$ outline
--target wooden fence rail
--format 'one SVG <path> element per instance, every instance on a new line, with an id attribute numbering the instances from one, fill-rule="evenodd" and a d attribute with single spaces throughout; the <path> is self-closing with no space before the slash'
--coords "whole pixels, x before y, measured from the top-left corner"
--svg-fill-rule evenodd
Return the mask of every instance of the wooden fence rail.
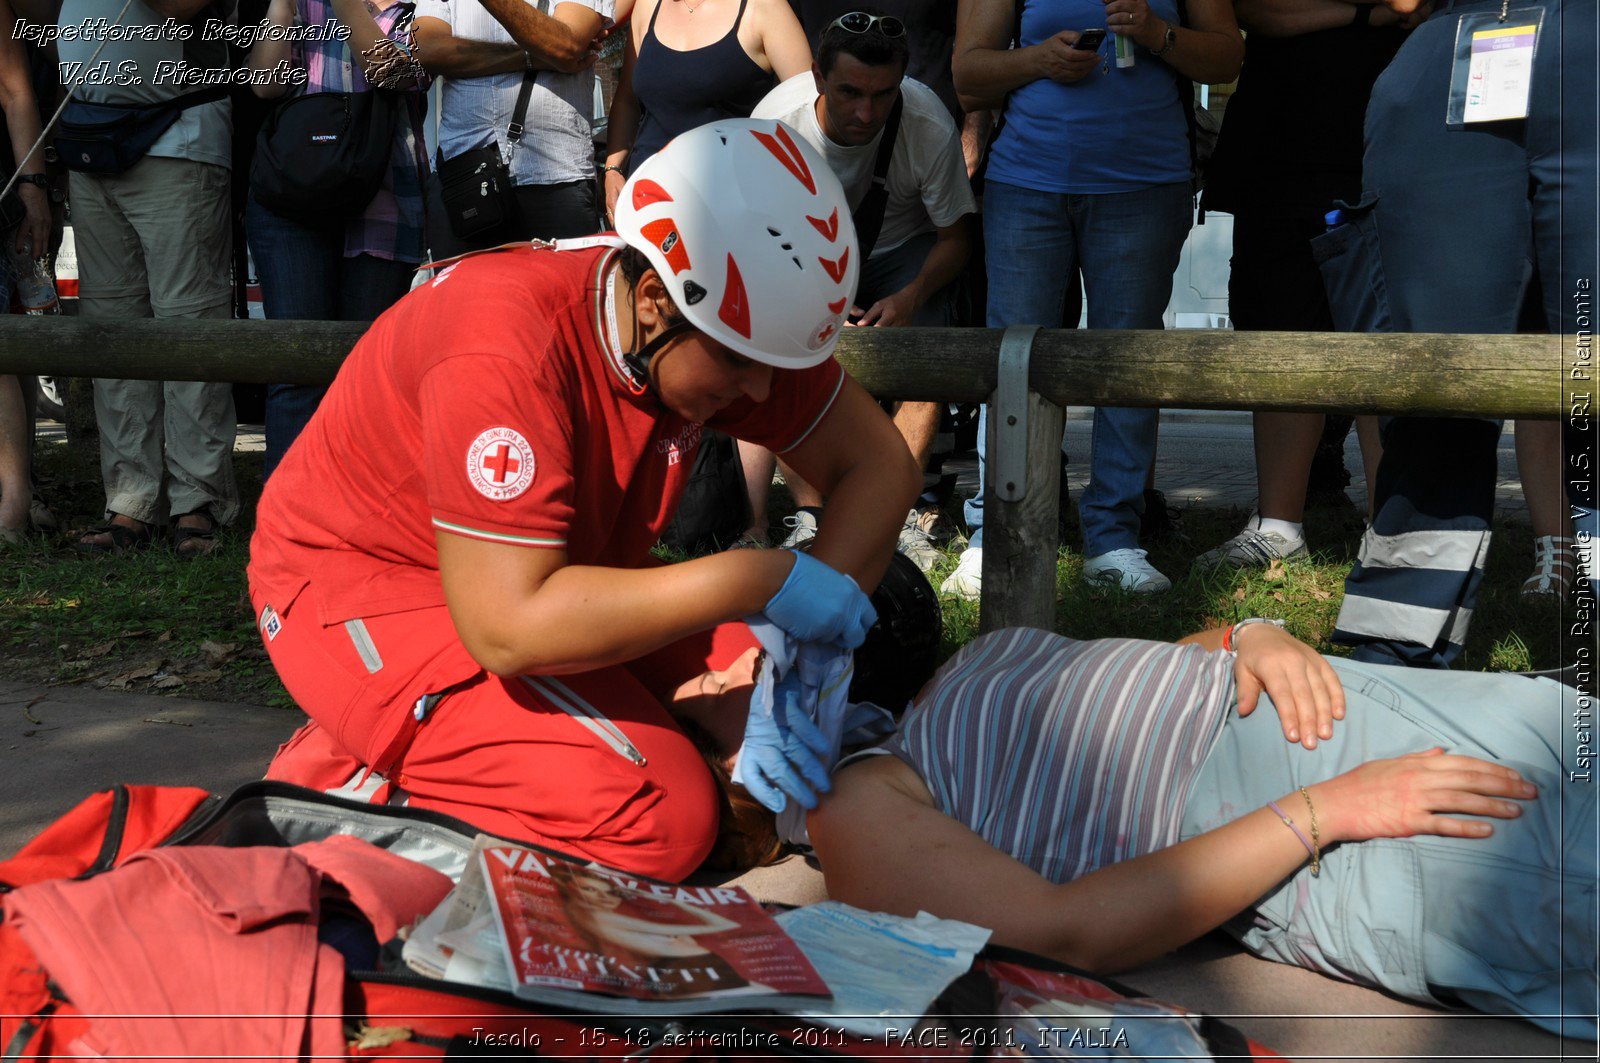
<path id="1" fill-rule="evenodd" d="M 1559 336 L 1507 335 L 1252 333 L 1198 330 L 1150 331 L 1042 330 L 1034 339 L 1027 371 L 1026 431 L 1011 435 L 991 417 L 984 549 L 984 629 L 1021 624 L 1052 625 L 1059 463 L 1054 459 L 1066 405 L 1480 416 L 1552 420 L 1565 414 L 1566 342 Z M 316 384 L 328 383 L 364 328 L 363 324 L 307 321 L 98 320 L 0 317 L 0 373 L 37 373 L 59 376 Z M 838 347 L 838 361 L 868 389 L 879 397 L 946 402 L 988 402 L 999 381 L 1001 329 L 848 329 Z M 1026 481 L 1008 502 L 997 489 L 997 454 L 1026 447 Z"/>

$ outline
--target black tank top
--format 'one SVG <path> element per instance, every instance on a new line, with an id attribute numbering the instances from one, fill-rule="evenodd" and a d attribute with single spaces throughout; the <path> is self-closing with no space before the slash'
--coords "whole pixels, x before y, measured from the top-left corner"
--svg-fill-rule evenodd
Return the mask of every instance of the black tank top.
<path id="1" fill-rule="evenodd" d="M 653 30 L 662 6 L 675 0 L 659 0 L 637 55 L 633 73 L 633 87 L 641 109 L 641 121 L 628 162 L 629 174 L 676 135 L 721 118 L 747 117 L 775 83 L 775 77 L 752 60 L 739 43 L 738 32 L 748 0 L 741 0 L 734 24 L 723 38 L 700 48 L 680 52 L 660 43 Z"/>

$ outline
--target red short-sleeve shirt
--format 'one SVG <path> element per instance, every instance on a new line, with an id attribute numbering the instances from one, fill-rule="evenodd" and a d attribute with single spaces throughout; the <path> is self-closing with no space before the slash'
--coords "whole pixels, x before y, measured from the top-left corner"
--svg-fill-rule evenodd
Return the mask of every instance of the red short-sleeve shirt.
<path id="1" fill-rule="evenodd" d="M 605 289 L 615 252 L 603 247 L 565 251 L 522 248 L 465 258 L 398 302 L 358 341 L 318 411 L 275 472 L 261 498 L 249 574 L 257 591 L 282 612 L 309 582 L 317 581 L 323 624 L 444 603 L 434 537 L 437 530 L 511 545 L 564 548 L 572 564 L 640 566 L 673 514 L 686 483 L 704 424 L 688 421 L 633 390 L 606 312 Z M 842 370 L 831 360 L 809 370 L 775 372 L 767 401 L 741 400 L 719 413 L 709 426 L 781 452 L 799 445 L 832 407 L 842 383 Z"/>

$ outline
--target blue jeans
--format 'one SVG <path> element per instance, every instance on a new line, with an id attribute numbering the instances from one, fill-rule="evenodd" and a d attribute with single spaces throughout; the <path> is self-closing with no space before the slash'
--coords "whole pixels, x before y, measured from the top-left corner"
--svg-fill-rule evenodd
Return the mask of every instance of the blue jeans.
<path id="1" fill-rule="evenodd" d="M 364 254 L 347 258 L 343 255 L 344 226 L 324 230 L 307 227 L 276 215 L 250 200 L 246 212 L 247 238 L 262 290 L 264 313 L 268 319 L 371 321 L 407 292 L 415 266 L 407 262 L 387 260 Z M 263 477 L 269 477 L 292 443 L 311 418 L 327 389 L 321 386 L 275 384 L 268 387 L 265 415 L 266 449 Z"/>
<path id="2" fill-rule="evenodd" d="M 881 252 L 866 261 L 861 270 L 855 304 L 865 310 L 875 302 L 902 290 L 918 276 L 937 241 L 936 233 L 928 232 L 914 236 L 892 250 Z M 951 283 L 931 296 L 909 323 L 921 327 L 947 327 L 953 323 L 955 284 Z"/>
<path id="3" fill-rule="evenodd" d="M 1372 761 L 1434 748 L 1510 765 L 1540 790 L 1518 819 L 1494 821 L 1490 838 L 1413 837 L 1342 844 L 1324 851 L 1317 878 L 1305 864 L 1225 928 L 1254 953 L 1427 1003 L 1518 1013 L 1552 1032 L 1593 1040 L 1596 1034 L 1596 787 L 1574 723 L 1589 711 L 1589 698 L 1548 679 L 1501 674 L 1425 671 L 1329 658 L 1346 693 L 1347 714 L 1330 739 L 1311 752 L 1285 741 L 1276 712 L 1266 699 L 1249 718 L 1230 717 L 1185 800 L 1181 834 L 1186 840 L 1290 794 L 1282 808 L 1304 824 L 1305 804 L 1295 791 Z"/>
<path id="4" fill-rule="evenodd" d="M 1351 265 L 1366 263 L 1366 298 L 1387 313 L 1334 312 L 1343 326 L 1415 333 L 1505 334 L 1518 331 L 1535 273 L 1543 299 L 1541 326 L 1569 337 L 1587 332 L 1600 243 L 1594 199 L 1597 177 L 1595 36 L 1597 11 L 1593 2 L 1539 0 L 1546 16 L 1535 59 L 1528 119 L 1450 129 L 1443 120 L 1460 16 L 1498 13 L 1495 0 L 1457 0 L 1414 31 L 1374 86 L 1365 121 L 1364 202 L 1371 219 Z M 1333 641 L 1353 646 L 1356 659 L 1431 668 L 1448 668 L 1462 653 L 1481 584 L 1493 519 L 1498 423 L 1476 419 L 1399 417 L 1384 428 L 1384 449 L 1373 490 L 1374 520 L 1347 583 Z M 1590 386 L 1568 380 L 1568 398 Z"/>
<path id="5" fill-rule="evenodd" d="M 992 327 L 1026 324 L 1061 327 L 1061 317 L 1068 281 L 1082 270 L 1090 329 L 1159 329 L 1171 294 L 1172 280 L 1192 219 L 1191 193 L 1185 182 L 1111 194 L 1065 194 L 1037 191 L 990 180 L 985 188 L 984 231 L 989 281 L 987 323 Z M 1158 409 L 1096 409 L 1091 444 L 1091 479 L 1079 502 L 1085 554 L 1090 557 L 1137 545 L 1145 482 L 1155 454 Z M 987 409 L 978 433 L 980 491 L 964 508 L 973 547 L 981 546 Z"/>

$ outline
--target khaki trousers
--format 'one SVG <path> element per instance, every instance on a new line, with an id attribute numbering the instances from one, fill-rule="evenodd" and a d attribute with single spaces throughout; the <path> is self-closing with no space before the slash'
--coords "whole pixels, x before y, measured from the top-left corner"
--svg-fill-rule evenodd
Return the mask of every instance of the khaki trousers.
<path id="1" fill-rule="evenodd" d="M 71 193 L 80 276 L 80 314 L 86 318 L 231 318 L 232 229 L 230 224 L 229 173 L 224 167 L 180 159 L 148 156 L 122 175 L 71 174 Z M 107 511 L 157 524 L 190 512 L 205 511 L 219 524 L 229 524 L 239 513 L 239 498 L 232 465 L 236 418 L 230 383 L 95 379 L 94 390 Z"/>

